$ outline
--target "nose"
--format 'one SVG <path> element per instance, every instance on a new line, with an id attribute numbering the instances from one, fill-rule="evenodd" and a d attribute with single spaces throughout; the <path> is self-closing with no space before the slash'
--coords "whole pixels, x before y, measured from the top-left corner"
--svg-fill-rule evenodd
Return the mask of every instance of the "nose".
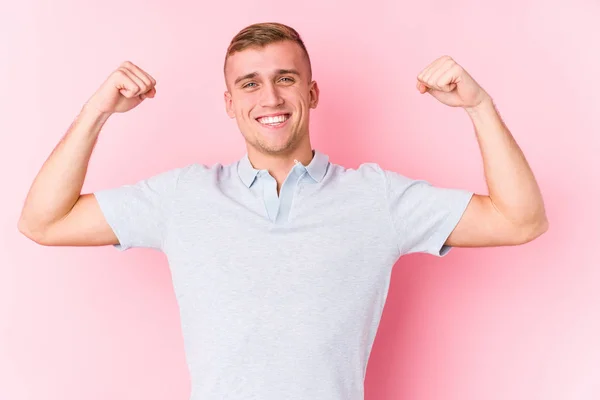
<path id="1" fill-rule="evenodd" d="M 275 107 L 279 106 L 283 103 L 283 99 L 276 86 L 272 84 L 265 84 L 262 89 L 261 93 L 260 104 L 263 107 Z"/>

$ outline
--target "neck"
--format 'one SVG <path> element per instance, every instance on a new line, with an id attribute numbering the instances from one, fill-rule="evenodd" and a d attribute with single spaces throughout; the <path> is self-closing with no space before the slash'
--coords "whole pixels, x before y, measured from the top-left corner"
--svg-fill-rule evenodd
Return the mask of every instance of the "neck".
<path id="1" fill-rule="evenodd" d="M 313 158 L 313 151 L 310 142 L 307 141 L 306 144 L 286 153 L 276 154 L 270 154 L 261 152 L 251 146 L 247 146 L 248 156 L 250 162 L 255 169 L 263 170 L 267 170 L 272 177 L 277 181 L 277 193 L 294 165 L 296 160 L 306 166 L 310 163 Z"/>

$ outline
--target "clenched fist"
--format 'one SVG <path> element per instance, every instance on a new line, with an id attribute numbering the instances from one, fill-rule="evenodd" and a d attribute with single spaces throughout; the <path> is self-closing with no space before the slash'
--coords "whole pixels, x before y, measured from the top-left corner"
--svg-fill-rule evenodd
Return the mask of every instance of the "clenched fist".
<path id="1" fill-rule="evenodd" d="M 421 94 L 428 93 L 444 104 L 453 107 L 474 108 L 490 97 L 487 93 L 471 76 L 465 69 L 449 56 L 443 56 L 434 61 L 421 71 L 417 78 L 417 88 Z"/>
<path id="2" fill-rule="evenodd" d="M 156 93 L 156 80 L 147 73 L 131 62 L 125 61 L 114 71 L 87 102 L 85 106 L 107 114 L 127 112 L 137 106 L 146 98 L 153 98 Z"/>

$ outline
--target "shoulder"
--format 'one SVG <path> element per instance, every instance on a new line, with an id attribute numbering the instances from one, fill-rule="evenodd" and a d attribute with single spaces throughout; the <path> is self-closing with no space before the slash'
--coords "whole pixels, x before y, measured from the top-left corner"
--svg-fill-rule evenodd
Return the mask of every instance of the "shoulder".
<path id="1" fill-rule="evenodd" d="M 371 162 L 364 162 L 355 167 L 348 167 L 337 164 L 331 164 L 331 174 L 333 179 L 340 179 L 348 181 L 352 181 L 358 183 L 380 183 L 384 178 L 384 170 L 377 163 Z"/>
<path id="2" fill-rule="evenodd" d="M 419 179 L 414 179 L 397 172 L 385 169 L 379 164 L 375 162 L 364 162 L 353 168 L 348 168 L 337 164 L 333 164 L 332 173 L 333 177 L 355 185 L 361 185 L 374 186 L 388 191 L 390 187 L 397 188 L 403 188 L 415 183 L 428 183 Z"/>
<path id="3" fill-rule="evenodd" d="M 165 172 L 166 174 L 171 176 L 177 180 L 177 186 L 193 183 L 203 182 L 213 180 L 222 180 L 231 178 L 236 172 L 237 163 L 228 164 L 216 163 L 212 164 L 198 163 L 192 163 L 181 167 L 175 168 Z"/>

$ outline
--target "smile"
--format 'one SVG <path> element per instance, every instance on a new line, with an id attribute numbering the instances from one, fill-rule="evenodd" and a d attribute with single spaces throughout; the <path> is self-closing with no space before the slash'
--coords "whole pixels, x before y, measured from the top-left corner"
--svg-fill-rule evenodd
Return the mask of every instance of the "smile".
<path id="1" fill-rule="evenodd" d="M 281 125 L 286 122 L 289 118 L 291 114 L 279 114 L 281 115 L 260 117 L 256 119 L 261 125 L 272 127 L 276 127 Z"/>

